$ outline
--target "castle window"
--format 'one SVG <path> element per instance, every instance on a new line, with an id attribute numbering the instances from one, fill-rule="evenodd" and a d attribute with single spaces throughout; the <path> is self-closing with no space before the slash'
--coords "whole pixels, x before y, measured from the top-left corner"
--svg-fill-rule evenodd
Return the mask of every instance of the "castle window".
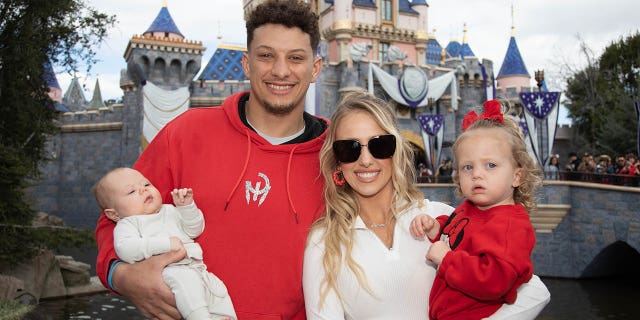
<path id="1" fill-rule="evenodd" d="M 387 62 L 388 60 L 388 52 L 390 45 L 389 43 L 384 42 L 380 42 L 378 48 L 378 58 L 380 62 Z"/>
<path id="2" fill-rule="evenodd" d="M 381 20 L 384 22 L 392 22 L 393 20 L 393 1 L 391 0 L 381 0 L 381 9 L 380 7 L 381 13 Z"/>

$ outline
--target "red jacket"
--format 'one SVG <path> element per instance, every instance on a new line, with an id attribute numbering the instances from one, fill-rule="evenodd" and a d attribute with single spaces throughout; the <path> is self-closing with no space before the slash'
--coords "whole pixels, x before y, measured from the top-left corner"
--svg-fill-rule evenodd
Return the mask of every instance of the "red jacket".
<path id="1" fill-rule="evenodd" d="M 323 182 L 319 172 L 319 152 L 327 131 L 314 140 L 298 144 L 272 145 L 242 123 L 238 111 L 239 100 L 246 92 L 228 97 L 220 107 L 190 109 L 164 127 L 140 156 L 134 167 L 143 173 L 160 191 L 166 203 L 172 203 L 170 192 L 173 188 L 190 187 L 194 190 L 194 197 L 205 217 L 205 231 L 196 241 L 201 245 L 208 270 L 216 275 L 226 284 L 239 319 L 305 319 L 305 313 L 301 279 L 304 247 L 310 225 L 321 215 Z M 110 261 L 117 258 L 113 249 L 113 223 L 101 215 L 95 234 L 99 249 L 97 272 L 104 285 Z"/>
<path id="2" fill-rule="evenodd" d="M 526 209 L 521 205 L 507 205 L 497 206 L 484 211 L 480 210 L 467 200 L 457 207 L 452 215 L 451 221 L 447 224 L 447 216 L 437 217 L 441 227 L 441 234 L 448 235 L 448 241 L 453 250 L 446 254 L 438 269 L 430 295 L 430 319 L 479 319 L 489 316 L 499 309 L 503 303 L 513 303 L 516 299 L 518 287 L 530 279 L 533 272 L 531 255 L 535 242 L 535 234 Z"/>

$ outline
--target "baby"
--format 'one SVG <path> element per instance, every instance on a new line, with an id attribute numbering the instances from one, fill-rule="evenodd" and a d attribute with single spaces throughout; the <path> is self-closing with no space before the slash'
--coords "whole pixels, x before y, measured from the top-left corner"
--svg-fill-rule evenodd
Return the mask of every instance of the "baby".
<path id="1" fill-rule="evenodd" d="M 197 208 L 193 199 L 193 192 L 191 188 L 175 189 L 171 192 L 175 206 L 163 204 L 160 192 L 139 172 L 130 168 L 118 168 L 111 171 L 99 180 L 94 189 L 96 200 L 106 216 L 117 224 L 114 230 L 114 244 L 117 255 L 125 262 L 132 263 L 163 253 L 180 250 L 184 247 L 186 251 L 186 258 L 165 268 L 163 272 L 163 278 L 174 294 L 178 310 L 185 319 L 237 319 L 231 300 L 222 281 L 207 270 L 202 260 L 202 248 L 192 240 L 200 235 L 204 229 L 204 218 L 202 212 Z"/>

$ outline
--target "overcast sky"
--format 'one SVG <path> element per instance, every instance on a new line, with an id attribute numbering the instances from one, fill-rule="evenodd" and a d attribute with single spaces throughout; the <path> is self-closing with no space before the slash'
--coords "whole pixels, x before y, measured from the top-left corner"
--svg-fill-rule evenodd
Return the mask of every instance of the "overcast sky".
<path id="1" fill-rule="evenodd" d="M 438 40 L 444 47 L 452 38 L 462 42 L 463 24 L 467 24 L 467 41 L 477 57 L 494 60 L 494 73 L 498 73 L 508 45 L 512 22 L 512 4 L 516 39 L 527 68 L 532 77 L 535 70 L 544 69 L 551 90 L 562 90 L 559 73 L 560 66 L 568 64 L 577 68 L 585 62 L 579 50 L 581 38 L 598 56 L 606 46 L 624 36 L 632 35 L 640 29 L 640 0 L 525 0 L 426 0 L 429 5 L 429 32 L 434 30 Z M 119 86 L 120 70 L 126 66 L 123 55 L 128 42 L 133 35 L 143 33 L 149 27 L 161 8 L 163 0 L 87 0 L 89 4 L 100 11 L 117 16 L 118 23 L 109 33 L 108 39 L 99 48 L 97 57 L 100 61 L 93 67 L 90 75 L 78 74 L 81 84 L 85 86 L 87 99 L 91 98 L 96 77 L 100 80 L 101 91 L 104 99 L 117 98 L 123 96 Z M 217 48 L 219 34 L 223 43 L 245 45 L 246 40 L 241 0 L 168 0 L 168 9 L 181 32 L 188 40 L 201 40 L 206 48 L 202 62 L 203 68 Z M 72 77 L 66 74 L 57 74 L 64 93 Z"/>

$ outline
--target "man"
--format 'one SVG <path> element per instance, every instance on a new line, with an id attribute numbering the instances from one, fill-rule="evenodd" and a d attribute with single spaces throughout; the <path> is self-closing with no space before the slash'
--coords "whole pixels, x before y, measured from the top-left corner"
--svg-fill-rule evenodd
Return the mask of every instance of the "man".
<path id="1" fill-rule="evenodd" d="M 255 8 L 246 21 L 248 51 L 242 58 L 243 68 L 251 83 L 250 92 L 235 94 L 226 99 L 221 108 L 205 108 L 191 109 L 165 126 L 141 155 L 134 167 L 143 173 L 162 192 L 165 202 L 170 201 L 170 190 L 182 187 L 191 187 L 205 216 L 205 231 L 196 241 L 203 247 L 204 261 L 210 271 L 218 276 L 227 286 L 239 319 L 305 319 L 305 313 L 301 282 L 303 252 L 308 229 L 321 213 L 322 180 L 319 176 L 318 153 L 324 140 L 327 122 L 304 112 L 305 96 L 310 83 L 315 82 L 322 68 L 321 59 L 315 56 L 319 40 L 318 17 L 302 2 L 295 0 L 268 0 Z M 160 255 L 135 264 L 119 263 L 113 249 L 113 224 L 101 216 L 95 232 L 99 249 L 97 272 L 104 284 L 131 300 L 146 317 L 162 319 L 180 318 L 172 294 L 162 280 L 161 273 L 165 265 L 182 259 L 183 253 Z"/>

